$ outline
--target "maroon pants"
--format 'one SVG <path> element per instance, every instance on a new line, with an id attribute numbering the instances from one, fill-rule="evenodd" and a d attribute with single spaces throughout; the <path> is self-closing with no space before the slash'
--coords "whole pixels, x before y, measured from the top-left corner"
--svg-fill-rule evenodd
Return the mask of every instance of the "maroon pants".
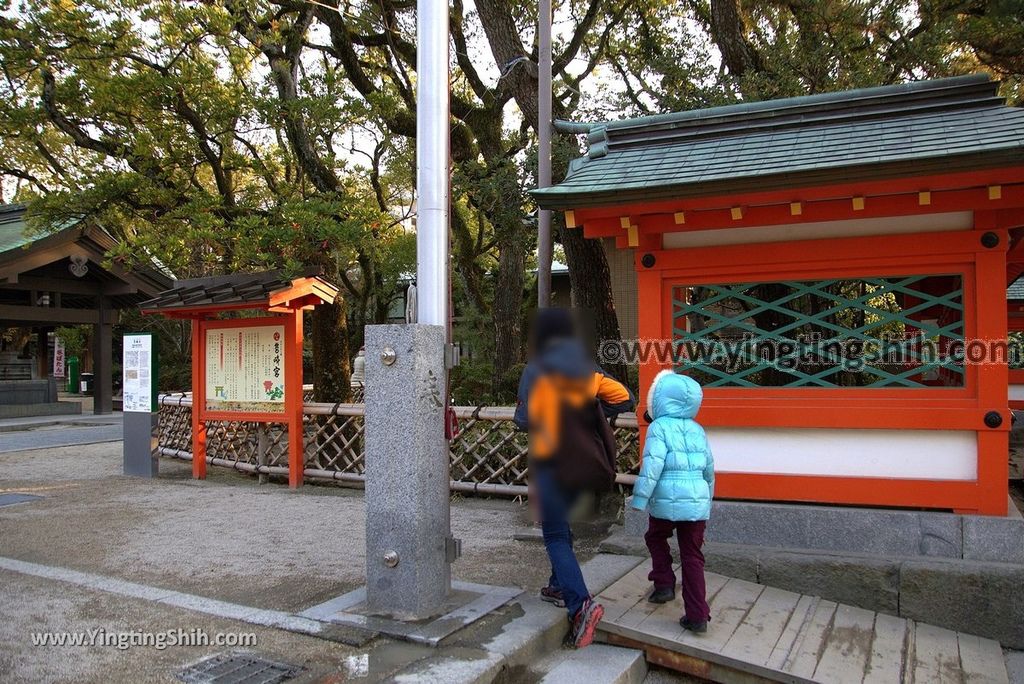
<path id="1" fill-rule="evenodd" d="M 650 516 L 648 530 L 644 537 L 652 559 L 652 569 L 648 576 L 656 588 L 675 588 L 676 578 L 673 570 L 669 539 L 676 533 L 680 549 L 682 582 L 681 589 L 686 619 L 692 622 L 703 622 L 709 619 L 710 613 L 706 598 L 704 571 L 705 560 L 702 551 L 706 521 L 692 521 L 674 522 Z"/>

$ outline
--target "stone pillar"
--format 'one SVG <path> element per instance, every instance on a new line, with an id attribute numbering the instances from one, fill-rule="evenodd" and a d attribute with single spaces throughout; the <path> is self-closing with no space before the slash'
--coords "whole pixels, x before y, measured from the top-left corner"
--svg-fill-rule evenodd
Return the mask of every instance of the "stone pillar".
<path id="1" fill-rule="evenodd" d="M 402 619 L 420 619 L 439 614 L 451 587 L 448 547 L 450 534 L 449 457 L 444 427 L 446 369 L 444 360 L 445 328 L 433 324 L 366 326 L 366 385 L 365 396 L 367 609 Z"/>
<path id="2" fill-rule="evenodd" d="M 112 313 L 106 297 L 100 296 L 98 302 L 99 323 L 93 326 L 93 363 L 94 385 L 93 390 L 94 414 L 108 414 L 112 412 L 112 324 Z"/>

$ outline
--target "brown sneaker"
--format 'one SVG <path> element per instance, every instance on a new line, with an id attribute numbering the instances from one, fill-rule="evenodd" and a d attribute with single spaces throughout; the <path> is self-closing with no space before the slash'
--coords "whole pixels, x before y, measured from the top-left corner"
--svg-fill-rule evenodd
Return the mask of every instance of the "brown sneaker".
<path id="1" fill-rule="evenodd" d="M 561 590 L 550 586 L 546 586 L 540 590 L 540 596 L 541 600 L 551 603 L 560 608 L 564 608 L 566 604 Z"/>

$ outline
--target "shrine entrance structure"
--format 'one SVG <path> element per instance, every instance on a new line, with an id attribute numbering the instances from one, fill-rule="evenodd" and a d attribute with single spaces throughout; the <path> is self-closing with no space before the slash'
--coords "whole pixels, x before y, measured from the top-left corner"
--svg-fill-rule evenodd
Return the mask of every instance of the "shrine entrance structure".
<path id="1" fill-rule="evenodd" d="M 706 388 L 699 419 L 708 429 L 719 474 L 716 498 L 938 509 L 1007 516 L 1008 452 L 1007 284 L 1016 278 L 1017 229 L 1024 223 L 1024 110 L 1007 107 L 986 75 L 977 75 L 593 124 L 559 124 L 562 131 L 587 134 L 587 155 L 573 162 L 563 183 L 533 193 L 542 208 L 564 211 L 566 222 L 592 238 L 614 238 L 617 249 L 633 250 L 637 282 L 639 342 L 619 350 L 640 364 L 641 399 L 658 370 L 669 368 L 692 375 Z"/>
<path id="2" fill-rule="evenodd" d="M 289 486 L 294 489 L 302 485 L 304 464 L 302 370 L 303 312 L 321 304 L 333 303 L 338 288 L 317 276 L 286 278 L 274 272 L 175 281 L 174 287 L 141 304 L 142 313 L 192 320 L 192 476 L 203 480 L 206 475 L 207 421 L 246 421 L 287 425 Z M 216 318 L 223 313 L 258 312 L 262 315 L 244 318 Z"/>

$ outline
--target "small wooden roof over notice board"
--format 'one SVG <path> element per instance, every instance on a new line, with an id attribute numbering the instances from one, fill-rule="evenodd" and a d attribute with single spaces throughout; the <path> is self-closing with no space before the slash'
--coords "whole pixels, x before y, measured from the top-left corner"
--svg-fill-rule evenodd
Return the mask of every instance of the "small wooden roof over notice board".
<path id="1" fill-rule="evenodd" d="M 263 310 L 278 313 L 312 309 L 316 305 L 335 302 L 339 289 L 318 275 L 306 275 L 295 277 L 284 276 L 278 271 L 208 277 L 175 281 L 174 287 L 139 305 L 144 313 L 156 313 L 177 318 L 195 318 L 230 310 Z"/>

